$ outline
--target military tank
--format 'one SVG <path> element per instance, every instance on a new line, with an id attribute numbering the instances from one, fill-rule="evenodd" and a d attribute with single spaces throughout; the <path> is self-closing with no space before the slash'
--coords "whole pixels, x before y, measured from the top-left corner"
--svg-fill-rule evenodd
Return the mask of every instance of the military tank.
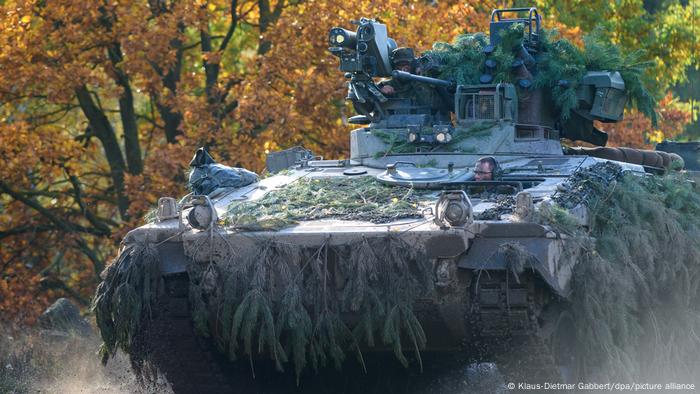
<path id="1" fill-rule="evenodd" d="M 541 49 L 541 18 L 535 8 L 493 10 L 489 40 L 483 48 L 484 65 L 476 85 L 431 77 L 429 66 L 411 73 L 394 70 L 390 55 L 397 47 L 383 24 L 371 19 L 357 20 L 355 29 L 333 28 L 329 34 L 330 49 L 349 81 L 348 99 L 359 114 L 348 121 L 360 126 L 350 133 L 350 158 L 327 161 L 300 147 L 268 155 L 269 176 L 262 179 L 244 174 L 248 181 L 231 187 L 205 169 L 214 163 L 200 152 L 193 165 L 203 174 L 193 181 L 195 192 L 179 201 L 169 197 L 160 198 L 154 221 L 131 231 L 123 241 L 118 260 L 108 269 L 94 305 L 108 356 L 119 348 L 129 351 L 137 369 L 149 360 L 164 373 L 176 392 L 231 389 L 225 358 L 248 367 L 267 359 L 274 367 L 295 369 L 297 378 L 311 369 L 354 362 L 345 358 L 354 354 L 363 368 L 367 353 L 392 353 L 409 368 L 423 368 L 421 353 L 460 351 L 477 360 L 495 361 L 510 381 L 577 381 L 570 343 L 574 342 L 574 327 L 566 312 L 577 255 L 567 250 L 568 237 L 536 219 L 535 211 L 548 204 L 574 173 L 612 160 L 625 171 L 640 174 L 665 172 L 678 158 L 665 153 L 627 149 L 562 147 L 562 139 L 605 145 L 608 136 L 593 123 L 621 121 L 627 100 L 624 79 L 614 70 L 590 70 L 578 81 L 558 81 L 559 87 L 575 86 L 576 106 L 564 123 L 547 88 L 534 86 Z M 437 104 L 419 105 L 415 97 L 386 96 L 375 79 L 382 77 L 429 86 Z M 521 44 L 512 48 L 512 82 L 497 80 L 493 58 L 505 34 L 515 26 L 523 31 Z M 589 225 L 586 206 L 572 204 L 569 211 L 581 227 Z"/>

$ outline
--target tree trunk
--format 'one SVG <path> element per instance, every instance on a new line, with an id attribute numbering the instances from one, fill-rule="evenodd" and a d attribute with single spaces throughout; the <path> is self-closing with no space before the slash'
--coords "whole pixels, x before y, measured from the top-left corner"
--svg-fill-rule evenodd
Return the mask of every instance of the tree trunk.
<path id="1" fill-rule="evenodd" d="M 127 165 L 130 174 L 140 174 L 143 170 L 143 164 L 138 133 L 138 129 L 134 107 L 134 100 L 128 76 L 118 65 L 123 59 L 121 48 L 119 44 L 114 44 L 108 50 L 109 57 L 114 67 L 115 77 L 115 82 L 124 90 L 119 98 L 119 108 L 122 124 L 124 136 L 124 145 Z"/>
<path id="2" fill-rule="evenodd" d="M 89 123 L 91 129 L 93 133 L 101 142 L 110 168 L 111 176 L 117 198 L 117 205 L 121 216 L 124 220 L 128 218 L 128 213 L 129 202 L 124 193 L 124 173 L 126 169 L 125 163 L 118 140 L 111 124 L 105 114 L 94 102 L 89 91 L 84 85 L 76 89 L 76 96 L 81 108 Z"/>
<path id="3" fill-rule="evenodd" d="M 180 128 L 183 118 L 181 113 L 169 104 L 163 103 L 160 96 L 156 96 L 156 106 L 164 123 L 164 129 L 167 142 L 171 144 L 176 143 L 176 139 L 182 132 Z M 180 80 L 183 62 L 183 43 L 178 37 L 171 41 L 171 46 L 176 49 L 176 60 L 173 66 L 166 72 L 162 78 L 163 84 L 170 92 L 173 97 L 177 97 L 177 86 Z M 184 25 L 180 24 L 180 28 L 184 31 Z"/>

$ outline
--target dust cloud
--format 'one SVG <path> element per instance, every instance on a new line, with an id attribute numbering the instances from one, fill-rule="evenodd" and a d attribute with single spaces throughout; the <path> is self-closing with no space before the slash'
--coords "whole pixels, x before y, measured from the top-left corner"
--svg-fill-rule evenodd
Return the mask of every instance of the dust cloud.
<path id="1" fill-rule="evenodd" d="M 100 362 L 98 351 L 101 342 L 96 334 L 85 336 L 42 330 L 32 330 L 21 333 L 2 331 L 0 338 L 0 393 L 61 393 L 111 394 L 142 393 L 169 394 L 174 393 L 162 375 L 146 385 L 140 382 L 131 369 L 128 357 L 119 351 L 104 367 Z M 256 367 L 257 379 L 253 379 L 246 363 L 239 363 L 229 376 L 238 393 L 326 393 L 331 387 L 333 392 L 354 393 L 438 393 L 442 394 L 473 393 L 508 393 L 509 380 L 501 374 L 496 364 L 487 362 L 475 363 L 464 356 L 428 354 L 424 357 L 424 371 L 420 372 L 415 368 L 405 369 L 388 355 L 368 355 L 367 373 L 353 366 L 352 360 L 346 360 L 343 371 L 328 370 L 303 377 L 299 385 L 293 384 L 291 377 L 260 365 Z M 625 381 L 625 384 L 637 384 L 640 390 L 647 392 L 695 392 L 682 388 L 691 383 L 698 389 L 697 377 L 680 378 L 687 367 L 695 371 L 694 366 L 688 365 L 679 366 L 672 363 L 647 380 Z M 583 380 L 570 383 L 572 389 L 566 392 L 596 392 L 592 385 L 598 384 L 595 378 L 590 377 Z M 645 363 L 660 365 L 671 360 L 658 360 L 650 353 Z M 688 334 L 689 346 L 696 342 L 692 329 Z M 634 391 L 633 387 L 626 391 L 621 385 L 619 392 Z M 659 390 L 648 389 L 656 384 Z"/>
<path id="2" fill-rule="evenodd" d="M 4 330 L 0 332 L 0 393 L 39 393 L 62 394 L 66 393 L 107 394 L 147 393 L 168 394 L 173 392 L 162 378 L 147 386 L 140 384 L 131 369 L 128 356 L 118 352 L 104 367 L 100 362 L 98 352 L 101 342 L 96 334 L 84 335 L 56 331 L 32 329 L 21 332 Z"/>

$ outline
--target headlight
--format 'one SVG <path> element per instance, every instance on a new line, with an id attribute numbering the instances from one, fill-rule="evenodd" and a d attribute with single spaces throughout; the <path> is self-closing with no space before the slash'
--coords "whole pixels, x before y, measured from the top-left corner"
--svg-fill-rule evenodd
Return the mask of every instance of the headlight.
<path id="1" fill-rule="evenodd" d="M 450 226 L 455 227 L 467 225 L 473 221 L 472 205 L 469 198 L 464 191 L 446 191 L 442 193 L 436 204 L 435 211 L 435 222 L 442 227 L 446 227 Z"/>
<path id="2" fill-rule="evenodd" d="M 189 212 L 187 216 L 190 225 L 194 228 L 202 230 L 208 229 L 214 225 L 218 220 L 218 216 L 215 208 L 208 196 L 203 195 L 201 196 L 192 196 L 191 199 L 192 208 Z"/>
<path id="3" fill-rule="evenodd" d="M 434 141 L 441 144 L 449 143 L 452 139 L 452 128 L 448 125 L 434 125 L 433 128 L 434 137 Z"/>
<path id="4" fill-rule="evenodd" d="M 445 219 L 451 224 L 464 222 L 468 214 L 468 207 L 463 204 L 462 201 L 449 201 L 445 209 Z"/>
<path id="5" fill-rule="evenodd" d="M 408 142 L 412 143 L 418 140 L 418 134 L 415 132 L 412 131 L 408 133 L 407 138 Z"/>
<path id="6" fill-rule="evenodd" d="M 452 137 L 450 133 L 448 132 L 439 132 L 436 134 L 436 138 L 437 142 L 442 143 L 448 143 L 451 141 Z"/>

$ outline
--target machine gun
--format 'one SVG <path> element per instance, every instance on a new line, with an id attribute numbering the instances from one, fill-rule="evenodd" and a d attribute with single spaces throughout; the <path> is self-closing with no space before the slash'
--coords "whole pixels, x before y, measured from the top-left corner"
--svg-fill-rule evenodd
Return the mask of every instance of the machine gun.
<path id="1" fill-rule="evenodd" d="M 438 87 L 444 88 L 452 91 L 456 88 L 456 84 L 454 82 L 435 78 L 412 74 L 403 71 L 396 70 L 392 72 L 392 77 L 399 80 L 408 81 L 412 81 L 424 83 Z"/>
<path id="2" fill-rule="evenodd" d="M 448 113 L 454 109 L 455 96 L 454 96 L 457 86 L 455 82 L 446 80 L 413 74 L 398 70 L 392 71 L 392 78 L 403 81 L 411 81 L 423 83 L 434 86 L 436 91 L 442 102 L 437 111 Z"/>

